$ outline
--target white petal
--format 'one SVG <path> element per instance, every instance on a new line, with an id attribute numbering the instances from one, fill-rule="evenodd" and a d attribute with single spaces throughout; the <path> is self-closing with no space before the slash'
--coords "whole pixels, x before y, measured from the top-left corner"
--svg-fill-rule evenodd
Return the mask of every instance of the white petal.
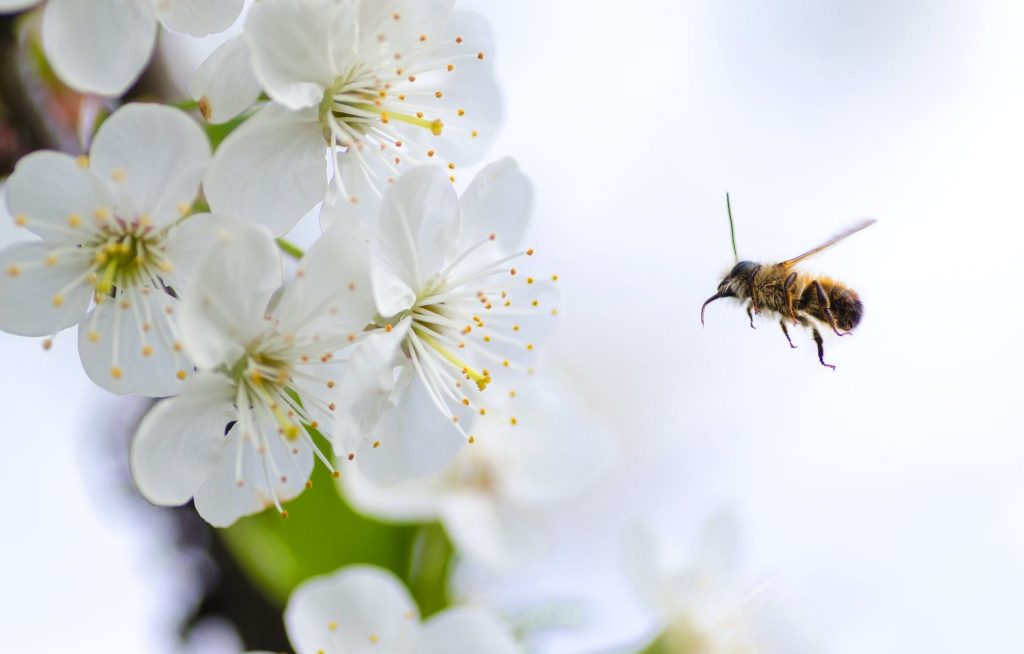
<path id="1" fill-rule="evenodd" d="M 358 2 L 359 50 L 360 58 L 368 63 L 380 61 L 393 56 L 395 51 L 411 50 L 419 45 L 419 35 L 426 34 L 432 45 L 441 36 L 440 29 L 450 19 L 454 0 L 377 0 Z"/>
<path id="2" fill-rule="evenodd" d="M 158 19 L 169 29 L 198 37 L 222 32 L 231 26 L 239 16 L 244 4 L 244 0 L 156 0 L 155 6 Z"/>
<path id="3" fill-rule="evenodd" d="M 65 154 L 51 151 L 30 153 L 19 161 L 6 186 L 8 208 L 13 217 L 24 221 L 25 227 L 49 242 L 73 245 L 86 241 L 94 231 L 93 214 L 99 208 L 110 208 L 110 198 L 101 182 L 88 170 L 81 167 L 75 159 Z"/>
<path id="4" fill-rule="evenodd" d="M 213 369 L 222 364 L 233 365 L 242 354 L 246 345 L 265 330 L 267 323 L 265 316 L 270 297 L 280 288 L 282 277 L 282 261 L 272 237 L 262 228 L 241 224 L 217 230 L 216 251 L 210 251 L 198 265 L 191 284 L 186 289 L 179 317 L 182 339 L 186 349 L 201 369 Z"/>
<path id="5" fill-rule="evenodd" d="M 128 296 L 121 292 L 117 300 L 107 297 L 86 316 L 79 331 L 78 346 L 83 367 L 90 378 L 99 386 L 115 394 L 137 394 L 153 397 L 163 397 L 175 395 L 182 390 L 184 380 L 193 373 L 193 368 L 184 355 L 174 349 L 175 339 L 166 319 L 165 307 L 175 307 L 179 302 L 161 290 L 149 288 L 147 296 L 134 289 Z"/>
<path id="6" fill-rule="evenodd" d="M 540 554 L 547 543 L 547 536 L 542 514 L 503 502 L 492 496 L 477 492 L 449 494 L 440 505 L 441 519 L 446 532 L 460 551 L 470 558 L 488 567 L 498 570 L 506 570 Z"/>
<path id="7" fill-rule="evenodd" d="M 393 172 L 379 152 L 367 148 L 362 144 L 356 144 L 360 151 L 350 150 L 337 153 L 337 163 L 330 187 L 321 212 L 321 226 L 325 230 L 336 223 L 348 223 L 354 221 L 376 222 L 380 212 L 383 198 L 382 191 L 386 191 L 395 180 Z"/>
<path id="8" fill-rule="evenodd" d="M 130 206 L 122 209 L 141 215 L 148 215 L 156 225 L 166 225 L 180 217 L 184 208 L 191 206 L 196 197 L 205 168 L 211 158 L 209 142 L 198 124 L 181 111 L 160 105 L 135 103 L 126 105 L 114 113 L 100 128 L 93 143 L 90 155 L 90 167 L 93 172 L 123 194 Z"/>
<path id="9" fill-rule="evenodd" d="M 244 35 L 237 35 L 221 45 L 202 63 L 193 76 L 189 88 L 190 94 L 199 104 L 200 110 L 206 120 L 216 124 L 227 122 L 253 105 L 258 98 L 261 90 L 259 83 L 252 70 L 248 45 Z"/>
<path id="10" fill-rule="evenodd" d="M 42 0 L 0 0 L 0 12 L 13 12 L 25 9 L 39 3 Z"/>
<path id="11" fill-rule="evenodd" d="M 179 397 L 158 403 L 142 421 L 132 443 L 130 458 L 133 481 L 140 492 L 150 502 L 161 505 L 179 505 L 188 501 L 202 485 L 221 459 L 225 442 L 224 432 L 229 421 L 233 419 L 233 385 L 223 376 L 211 374 L 200 374 L 189 382 Z"/>
<path id="12" fill-rule="evenodd" d="M 233 229 L 238 221 L 214 214 L 204 213 L 193 214 L 168 229 L 163 240 L 163 259 L 170 264 L 170 272 L 162 272 L 161 277 L 165 284 L 169 285 L 178 293 L 184 292 L 195 273 L 197 267 L 211 248 L 216 247 L 224 231 Z"/>
<path id="13" fill-rule="evenodd" d="M 418 624 L 417 609 L 406 587 L 390 572 L 376 567 L 359 565 L 347 567 L 331 575 L 315 578 L 300 585 L 290 597 L 284 617 L 289 639 L 299 654 L 315 654 L 319 652 L 335 652 L 347 654 L 418 653 L 414 646 Z"/>
<path id="14" fill-rule="evenodd" d="M 520 172 L 514 159 L 504 158 L 481 169 L 461 198 L 463 218 L 459 250 L 464 250 L 493 233 L 496 237 L 495 244 L 501 254 L 510 254 L 520 248 L 523 236 L 529 224 L 533 202 L 533 189 L 530 180 Z"/>
<path id="15" fill-rule="evenodd" d="M 307 442 L 301 438 L 293 442 L 287 442 L 278 432 L 277 425 L 264 413 L 257 416 L 257 425 L 267 449 L 261 454 L 252 443 L 243 439 L 238 426 L 232 429 L 225 440 L 224 455 L 208 479 L 195 494 L 196 511 L 214 527 L 227 527 L 241 517 L 259 512 L 274 506 L 275 496 L 279 503 L 287 502 L 302 493 L 313 468 L 313 454 Z M 236 461 L 241 446 L 241 467 Z"/>
<path id="16" fill-rule="evenodd" d="M 616 449 L 614 438 L 610 431 L 591 417 L 569 390 L 547 382 L 523 388 L 503 409 L 516 414 L 519 423 L 513 427 L 504 420 L 482 417 L 474 427 L 489 437 L 477 439 L 484 448 L 492 448 L 491 459 L 510 462 L 503 467 L 503 494 L 508 499 L 522 505 L 543 506 L 568 499 L 584 491 L 610 470 Z"/>
<path id="17" fill-rule="evenodd" d="M 326 145 L 314 111 L 292 112 L 271 102 L 231 134 L 220 146 L 204 180 L 204 189 L 213 211 L 266 226 L 276 235 L 285 234 L 323 198 L 327 186 Z"/>
<path id="18" fill-rule="evenodd" d="M 491 612 L 481 608 L 459 607 L 444 611 L 431 618 L 425 623 L 416 644 L 416 654 L 477 654 L 483 652 L 490 654 L 517 654 L 523 651 L 507 625 Z"/>
<path id="19" fill-rule="evenodd" d="M 126 2 L 122 0 L 50 0 L 44 7 L 42 32 L 44 50 L 57 75 L 70 86 L 78 90 L 108 96 L 120 95 L 133 83 L 147 63 L 154 46 L 156 35 L 156 21 L 151 4 L 144 2 Z"/>
<path id="20" fill-rule="evenodd" d="M 378 484 L 385 485 L 438 472 L 452 461 L 466 444 L 465 438 L 459 433 L 450 420 L 441 414 L 430 398 L 421 380 L 415 377 L 405 387 L 394 406 L 385 411 L 376 428 L 365 435 L 356 452 L 355 461 L 368 479 Z M 373 447 L 374 442 L 379 442 L 379 447 Z"/>
<path id="21" fill-rule="evenodd" d="M 286 289 L 273 313 L 280 321 L 279 329 L 284 333 L 311 336 L 316 333 L 324 342 L 334 337 L 343 340 L 349 335 L 358 335 L 374 317 L 375 309 L 370 285 L 367 255 L 368 238 L 362 226 L 353 226 L 347 229 L 339 228 L 330 230 L 321 236 L 305 254 L 296 267 L 296 279 Z"/>
<path id="22" fill-rule="evenodd" d="M 45 261 L 54 250 L 39 241 L 15 243 L 0 251 L 0 329 L 9 333 L 26 336 L 44 336 L 53 334 L 79 322 L 85 314 L 93 294 L 93 286 L 85 281 L 91 261 L 87 254 L 72 251 L 59 255 L 56 265 L 46 265 Z"/>
<path id="23" fill-rule="evenodd" d="M 394 315 L 411 307 L 417 294 L 431 277 L 443 271 L 445 261 L 449 261 L 460 230 L 460 212 L 457 196 L 446 175 L 437 168 L 424 166 L 412 170 L 401 177 L 386 193 L 380 218 L 371 245 L 370 261 L 374 292 L 379 312 L 384 316 Z"/>
<path id="24" fill-rule="evenodd" d="M 394 327 L 391 333 L 379 330 L 364 338 L 355 348 L 349 359 L 345 373 L 339 381 L 334 395 L 336 406 L 336 423 L 332 432 L 334 450 L 340 454 L 355 453 L 372 430 L 376 428 L 385 412 L 391 409 L 410 380 L 407 376 L 400 378 L 395 375 L 401 344 L 409 329 L 409 321 L 405 320 Z"/>
<path id="25" fill-rule="evenodd" d="M 438 518 L 438 506 L 448 491 L 442 474 L 433 475 L 404 481 L 388 486 L 377 485 L 365 478 L 357 466 L 349 466 L 340 478 L 340 483 L 349 504 L 359 512 L 378 519 L 395 522 L 432 522 Z"/>
<path id="26" fill-rule="evenodd" d="M 328 0 L 264 0 L 254 6 L 247 20 L 245 33 L 250 45 L 255 74 L 271 98 L 289 109 L 311 108 L 319 105 L 326 90 L 343 70 L 337 66 L 349 58 L 356 42 L 357 27 L 354 14 L 348 7 L 349 3 L 333 3 Z"/>

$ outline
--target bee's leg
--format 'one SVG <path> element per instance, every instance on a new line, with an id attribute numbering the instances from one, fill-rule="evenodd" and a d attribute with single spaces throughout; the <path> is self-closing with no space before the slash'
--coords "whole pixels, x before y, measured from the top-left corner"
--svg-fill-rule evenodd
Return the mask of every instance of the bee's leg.
<path id="1" fill-rule="evenodd" d="M 749 318 L 750 322 L 750 326 L 752 329 L 756 329 L 753 320 L 753 302 L 749 302 L 746 308 L 746 312 Z"/>
<path id="2" fill-rule="evenodd" d="M 786 319 L 782 318 L 779 323 L 782 330 L 788 342 L 790 347 L 795 349 L 797 347 L 792 341 L 786 325 Z"/>
<path id="3" fill-rule="evenodd" d="M 817 347 L 817 351 L 820 363 L 824 366 L 830 368 L 834 371 L 836 366 L 825 362 L 823 356 L 823 340 L 821 335 L 817 328 L 812 326 L 812 336 Z"/>
<path id="4" fill-rule="evenodd" d="M 791 289 L 797 278 L 797 272 L 792 272 L 787 278 L 784 284 L 784 290 L 786 297 L 786 301 L 789 315 L 792 320 L 794 325 L 798 323 L 793 304 L 793 294 Z"/>
<path id="5" fill-rule="evenodd" d="M 851 332 L 841 332 L 838 328 L 834 317 L 831 311 L 829 298 L 819 280 L 814 280 L 813 284 L 815 285 L 818 302 L 826 318 L 829 325 L 838 336 L 845 336 Z"/>

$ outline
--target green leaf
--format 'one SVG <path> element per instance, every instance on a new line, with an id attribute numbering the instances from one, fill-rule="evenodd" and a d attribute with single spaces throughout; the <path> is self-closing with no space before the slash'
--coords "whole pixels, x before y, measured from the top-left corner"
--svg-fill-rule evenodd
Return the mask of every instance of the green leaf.
<path id="1" fill-rule="evenodd" d="M 340 567 L 355 563 L 368 563 L 390 569 L 403 578 L 407 578 L 411 549 L 416 533 L 416 527 L 386 525 L 359 515 L 346 504 L 337 491 L 334 479 L 324 466 L 316 464 L 312 478 L 313 486 L 287 505 L 288 518 L 283 518 L 273 509 L 243 519 L 219 533 L 228 548 L 254 581 L 266 591 L 268 596 L 282 606 L 293 589 L 308 578 L 332 572 Z"/>

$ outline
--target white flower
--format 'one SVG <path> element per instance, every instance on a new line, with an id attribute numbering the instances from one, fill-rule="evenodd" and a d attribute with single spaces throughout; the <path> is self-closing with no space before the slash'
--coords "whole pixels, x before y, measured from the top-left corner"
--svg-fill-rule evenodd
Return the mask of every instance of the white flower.
<path id="1" fill-rule="evenodd" d="M 27 336 L 49 336 L 80 322 L 79 347 L 84 369 L 97 384 L 113 392 L 160 396 L 174 394 L 193 367 L 181 350 L 175 326 L 170 319 L 196 254 L 202 250 L 206 229 L 217 221 L 207 214 L 181 219 L 194 201 L 211 150 L 201 128 L 180 111 L 155 105 L 130 104 L 115 112 L 98 130 L 89 160 L 46 150 L 23 157 L 7 185 L 7 206 L 15 222 L 40 238 L 8 246 L 0 254 L 0 330 Z"/>
<path id="2" fill-rule="evenodd" d="M 329 230 L 300 260 L 295 280 L 282 288 L 282 260 L 271 236 L 263 228 L 235 225 L 220 231 L 217 248 L 199 263 L 180 312 L 182 341 L 200 369 L 178 397 L 159 403 L 142 421 L 131 448 L 131 469 L 136 486 L 146 499 L 160 505 L 180 505 L 194 497 L 197 511 L 214 526 L 227 526 L 242 516 L 273 506 L 283 513 L 281 503 L 299 495 L 308 481 L 315 454 L 334 471 L 305 428 L 325 425 L 334 407 L 326 397 L 340 370 L 334 353 L 354 340 L 373 315 L 366 272 L 366 241 L 350 231 Z"/>
<path id="3" fill-rule="evenodd" d="M 245 0 L 49 0 L 43 10 L 42 38 L 44 50 L 51 65 L 62 80 L 77 90 L 109 96 L 120 95 L 134 82 L 149 60 L 155 44 L 158 23 L 173 31 L 186 33 L 198 37 L 220 32 L 231 26 L 240 14 Z M 39 0 L 0 0 L 0 12 L 16 11 L 37 4 Z"/>
<path id="4" fill-rule="evenodd" d="M 737 546 L 736 528 L 729 514 L 714 515 L 705 525 L 698 546 L 689 559 L 684 558 L 647 524 L 637 524 L 628 532 L 625 547 L 627 569 L 644 604 L 656 614 L 659 633 L 654 643 L 643 651 L 661 654 L 719 654 L 760 653 L 796 654 L 805 651 L 804 645 L 778 610 L 772 606 L 762 590 L 745 589 L 737 585 L 734 559 Z"/>
<path id="5" fill-rule="evenodd" d="M 516 654 L 522 651 L 509 629 L 496 615 L 482 608 L 468 607 L 450 608 L 421 623 L 416 606 L 407 589 L 392 573 L 380 568 L 357 565 L 344 568 L 332 574 L 306 581 L 292 593 L 285 612 L 285 622 L 289 639 L 298 654 L 483 654 Z"/>
<path id="6" fill-rule="evenodd" d="M 375 215 L 384 189 L 409 167 L 430 161 L 444 167 L 453 178 L 456 165 L 470 164 L 482 155 L 500 118 L 500 103 L 490 64 L 490 34 L 485 20 L 471 12 L 452 9 L 453 0 L 264 0 L 254 5 L 244 29 L 253 72 L 272 102 L 228 137 L 220 148 L 204 183 L 213 210 L 248 217 L 282 234 L 324 198 L 328 183 L 325 153 L 329 152 L 334 184 L 330 198 L 339 204 L 337 211 Z M 218 121 L 253 100 L 252 85 L 243 81 L 246 77 L 241 43 L 226 45 L 230 52 L 216 54 L 220 64 L 211 63 L 193 91 Z M 221 77 L 239 82 L 220 91 L 210 80 Z"/>
<path id="7" fill-rule="evenodd" d="M 493 568 L 507 568 L 537 554 L 547 544 L 544 510 L 579 494 L 608 470 L 613 450 L 612 438 L 605 429 L 591 421 L 568 393 L 552 384 L 533 385 L 521 398 L 508 399 L 507 404 L 521 404 L 514 409 L 521 422 L 516 428 L 490 414 L 474 418 L 471 429 L 487 434 L 476 438 L 473 446 L 464 448 L 452 464 L 438 474 L 383 487 L 370 483 L 356 470 L 347 471 L 340 480 L 348 500 L 356 509 L 379 518 L 396 521 L 441 521 L 460 554 Z"/>
<path id="8" fill-rule="evenodd" d="M 381 214 L 374 222 L 370 248 L 370 267 L 379 325 L 387 327 L 371 332 L 351 357 L 349 368 L 338 389 L 335 450 L 358 462 L 363 472 L 376 483 L 390 483 L 440 470 L 473 437 L 461 424 L 472 415 L 490 412 L 486 394 L 514 394 L 516 390 L 502 383 L 533 371 L 528 365 L 544 330 L 555 323 L 552 283 L 519 272 L 514 260 L 534 253 L 519 244 L 528 219 L 532 197 L 530 183 L 508 158 L 484 168 L 460 201 L 444 173 L 433 167 L 422 167 L 405 174 L 386 194 Z M 519 420 L 514 415 L 502 414 L 503 419 L 514 426 Z"/>

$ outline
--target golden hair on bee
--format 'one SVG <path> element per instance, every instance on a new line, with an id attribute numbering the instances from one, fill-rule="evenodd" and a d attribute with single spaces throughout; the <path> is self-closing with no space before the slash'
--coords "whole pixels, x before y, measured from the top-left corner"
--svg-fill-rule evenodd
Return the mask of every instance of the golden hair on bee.
<path id="1" fill-rule="evenodd" d="M 825 250 L 876 222 L 873 218 L 856 224 L 818 246 L 791 259 L 776 263 L 761 264 L 750 261 L 740 261 L 737 253 L 730 197 L 727 193 L 726 200 L 735 265 L 719 284 L 717 292 L 701 306 L 701 324 L 703 325 L 706 305 L 718 299 L 731 297 L 747 302 L 746 310 L 751 328 L 755 328 L 753 315 L 764 313 L 779 317 L 779 324 L 791 348 L 796 348 L 791 339 L 786 322 L 810 328 L 816 346 L 819 360 L 822 365 L 835 370 L 835 366 L 825 362 L 822 337 L 818 327 L 826 327 L 839 336 L 849 335 L 863 317 L 863 304 L 855 291 L 842 283 L 826 276 L 815 275 L 795 269 L 797 264 Z"/>

